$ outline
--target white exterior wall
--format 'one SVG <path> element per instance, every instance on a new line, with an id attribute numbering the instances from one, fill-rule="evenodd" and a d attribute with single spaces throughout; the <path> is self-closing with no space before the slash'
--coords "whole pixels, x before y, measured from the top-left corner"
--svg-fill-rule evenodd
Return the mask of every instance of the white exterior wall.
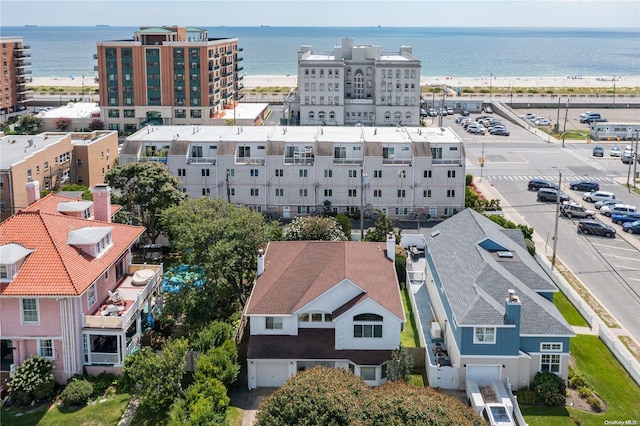
<path id="1" fill-rule="evenodd" d="M 282 329 L 266 329 L 266 316 L 250 316 L 250 335 L 298 335 L 297 317 L 293 316 L 279 316 L 283 321 L 283 325 Z M 277 317 L 277 315 L 273 315 L 272 317 Z"/>
<path id="2" fill-rule="evenodd" d="M 402 324 L 400 320 L 378 304 L 370 300 L 366 300 L 341 315 L 339 318 L 335 319 L 336 337 L 335 350 L 354 349 L 383 350 L 388 350 L 397 349 L 400 343 L 401 328 Z M 382 328 L 382 338 L 353 338 L 354 323 L 361 324 L 381 324 L 378 322 L 353 322 L 353 316 L 364 313 L 372 313 L 377 314 L 383 317 Z"/>

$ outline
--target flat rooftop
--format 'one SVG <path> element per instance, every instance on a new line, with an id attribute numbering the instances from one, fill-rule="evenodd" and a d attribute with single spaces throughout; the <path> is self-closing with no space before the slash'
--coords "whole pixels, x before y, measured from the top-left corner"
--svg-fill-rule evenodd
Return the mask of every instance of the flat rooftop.
<path id="1" fill-rule="evenodd" d="M 80 102 L 71 102 L 66 105 L 47 111 L 39 111 L 38 116 L 42 118 L 61 118 L 61 117 L 73 119 L 74 118 L 90 118 L 95 114 L 100 114 L 100 108 L 98 103 Z"/>
<path id="2" fill-rule="evenodd" d="M 68 133 L 60 134 L 42 133 L 38 135 L 8 135 L 0 138 L 0 169 L 4 170 L 8 169 L 13 165 L 18 163 L 32 156 L 37 152 L 45 150 L 50 146 L 59 142 L 69 135 Z"/>

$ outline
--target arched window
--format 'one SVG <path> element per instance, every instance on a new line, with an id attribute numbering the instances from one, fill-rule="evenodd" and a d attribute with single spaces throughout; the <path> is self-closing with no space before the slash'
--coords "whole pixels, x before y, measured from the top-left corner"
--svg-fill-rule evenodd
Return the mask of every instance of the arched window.
<path id="1" fill-rule="evenodd" d="M 314 78 L 315 78 L 316 74 L 316 70 L 314 69 L 312 69 L 311 72 L 311 77 Z"/>
<path id="2" fill-rule="evenodd" d="M 318 119 L 322 121 L 323 120 L 325 120 L 325 115 L 326 115 L 324 111 L 322 111 L 318 113 Z"/>
<path id="3" fill-rule="evenodd" d="M 409 71 L 407 68 L 404 73 L 404 77 L 407 78 L 409 78 Z"/>
<path id="4" fill-rule="evenodd" d="M 383 317 L 377 314 L 371 313 L 362 313 L 364 314 L 359 314 L 354 316 L 353 319 L 355 321 L 383 321 Z"/>
<path id="5" fill-rule="evenodd" d="M 309 111 L 308 116 L 309 121 L 314 121 L 315 119 L 315 115 L 313 111 Z"/>
<path id="6" fill-rule="evenodd" d="M 335 77 L 339 77 L 339 69 L 335 69 L 334 73 L 335 75 Z"/>
<path id="7" fill-rule="evenodd" d="M 335 112 L 333 111 L 332 110 L 329 114 L 329 121 L 335 121 Z"/>
<path id="8" fill-rule="evenodd" d="M 356 338 L 382 338 L 383 328 L 383 324 L 372 324 L 372 322 L 380 323 L 383 322 L 383 317 L 373 313 L 363 313 L 353 317 L 354 326 L 353 337 Z"/>
<path id="9" fill-rule="evenodd" d="M 389 122 L 391 118 L 391 116 L 390 112 L 386 111 L 388 112 L 385 112 L 384 117 L 385 122 Z"/>
<path id="10" fill-rule="evenodd" d="M 405 115 L 405 121 L 407 122 L 411 122 L 412 118 L 411 112 L 406 112 Z"/>
<path id="11" fill-rule="evenodd" d="M 411 70 L 411 78 L 414 79 L 416 78 L 416 72 L 415 70 Z"/>
<path id="12" fill-rule="evenodd" d="M 394 120 L 396 123 L 400 123 L 402 119 L 402 115 L 401 112 L 395 112 L 394 116 Z"/>

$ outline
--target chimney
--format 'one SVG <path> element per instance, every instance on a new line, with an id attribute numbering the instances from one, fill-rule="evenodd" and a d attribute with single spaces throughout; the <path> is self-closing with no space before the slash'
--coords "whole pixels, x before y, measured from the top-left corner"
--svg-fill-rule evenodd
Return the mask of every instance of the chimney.
<path id="1" fill-rule="evenodd" d="M 263 248 L 258 250 L 257 267 L 257 276 L 263 275 L 265 267 L 264 258 L 264 252 Z"/>
<path id="2" fill-rule="evenodd" d="M 32 204 L 40 199 L 40 185 L 38 180 L 34 181 L 27 182 L 26 187 L 27 191 L 28 205 Z"/>
<path id="3" fill-rule="evenodd" d="M 395 262 L 395 246 L 396 244 L 395 237 L 392 231 L 387 234 L 386 246 L 387 256 L 392 262 Z"/>
<path id="4" fill-rule="evenodd" d="M 93 201 L 94 219 L 100 221 L 107 222 L 111 222 L 111 202 L 110 197 L 111 191 L 110 187 L 106 184 L 99 184 L 95 185 L 92 191 L 93 195 Z"/>
<path id="5" fill-rule="evenodd" d="M 519 298 L 513 289 L 508 289 L 508 296 L 505 301 L 505 323 L 511 324 L 515 324 L 519 331 L 521 316 L 521 303 Z"/>

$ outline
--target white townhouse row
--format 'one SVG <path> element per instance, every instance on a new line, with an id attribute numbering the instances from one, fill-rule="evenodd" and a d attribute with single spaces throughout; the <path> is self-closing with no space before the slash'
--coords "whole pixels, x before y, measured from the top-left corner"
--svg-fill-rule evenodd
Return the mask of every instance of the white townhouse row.
<path id="1" fill-rule="evenodd" d="M 353 213 L 363 208 L 366 213 L 378 208 L 391 217 L 427 219 L 453 215 L 464 208 L 465 162 L 464 147 L 459 137 L 449 128 L 390 127 L 290 126 L 149 126 L 128 137 L 120 151 L 120 164 L 149 161 L 165 163 L 172 174 L 182 179 L 182 190 L 192 197 L 221 197 L 229 202 L 244 205 L 274 217 L 286 218 L 315 213 L 327 208 L 337 213 Z"/>
<path id="2" fill-rule="evenodd" d="M 412 47 L 402 45 L 397 52 L 383 52 L 378 45 L 356 45 L 353 38 L 344 38 L 341 45 L 337 45 L 329 52 L 314 51 L 310 45 L 302 45 L 298 53 L 298 97 L 290 106 L 292 122 L 304 125 L 327 125 L 361 124 L 366 126 L 377 125 L 395 125 L 418 126 L 420 122 L 420 75 L 421 61 L 412 55 Z"/>

